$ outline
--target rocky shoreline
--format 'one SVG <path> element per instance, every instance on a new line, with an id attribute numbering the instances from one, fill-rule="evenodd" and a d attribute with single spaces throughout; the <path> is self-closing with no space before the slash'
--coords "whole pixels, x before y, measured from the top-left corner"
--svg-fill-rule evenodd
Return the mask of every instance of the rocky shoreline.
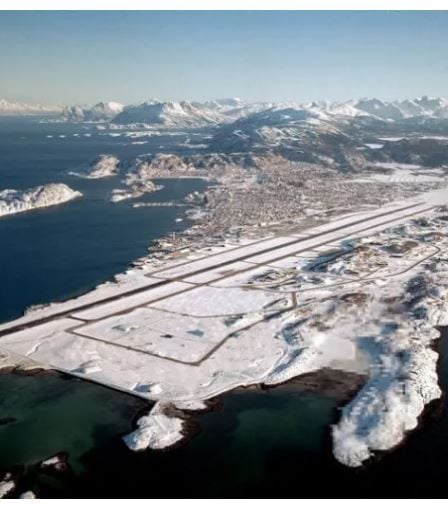
<path id="1" fill-rule="evenodd" d="M 222 407 L 224 396 L 231 394 L 239 394 L 249 392 L 264 392 L 291 391 L 319 393 L 337 400 L 339 405 L 335 408 L 335 423 L 338 419 L 343 405 L 352 398 L 366 379 L 366 374 L 345 372 L 338 369 L 324 368 L 314 372 L 304 374 L 275 386 L 266 386 L 259 384 L 241 387 L 208 401 L 204 408 L 193 410 L 180 410 L 170 405 L 167 414 L 171 417 L 181 417 L 184 421 L 182 432 L 183 439 L 167 448 L 151 451 L 151 454 L 163 454 L 182 447 L 188 443 L 201 432 L 200 416 L 211 411 L 219 412 Z M 28 468 L 26 472 L 23 467 L 17 466 L 2 472 L 2 478 L 14 481 L 14 488 L 5 494 L 5 498 L 19 498 L 30 491 L 30 485 L 34 486 L 31 492 L 34 497 L 39 495 L 39 490 L 30 480 L 34 479 L 33 471 L 37 472 L 49 469 L 48 472 L 53 475 L 71 478 L 73 474 L 70 470 L 68 457 L 66 453 L 58 453 L 35 464 L 35 468 Z M 428 404 L 419 418 L 418 428 L 408 432 L 400 443 L 390 450 L 378 452 L 355 470 L 367 474 L 372 466 L 377 465 L 385 458 L 391 455 L 395 451 L 405 447 L 408 441 L 414 434 L 422 431 L 433 420 L 437 419 L 439 414 L 445 403 L 446 393 L 441 398 Z M 38 376 L 60 374 L 55 370 L 33 369 L 25 370 L 17 368 L 3 368 L 0 373 L 11 373 L 23 376 Z M 133 420 L 133 427 L 148 409 L 144 408 L 138 411 Z M 443 338 L 439 337 L 433 344 L 433 348 L 439 352 Z M 331 434 L 329 429 L 325 436 L 325 442 L 331 448 Z M 444 359 L 439 355 L 438 366 L 438 372 L 440 377 L 441 364 Z M 147 454 L 144 450 L 138 454 Z M 62 460 L 53 461 L 56 457 Z M 55 471 L 52 464 L 56 465 Z"/>
<path id="2" fill-rule="evenodd" d="M 324 368 L 310 373 L 306 373 L 276 385 L 270 385 L 258 384 L 239 387 L 204 402 L 202 408 L 188 410 L 177 408 L 175 403 L 167 403 L 163 412 L 169 418 L 183 420 L 180 431 L 182 438 L 164 447 L 150 447 L 156 451 L 167 452 L 185 445 L 201 431 L 200 416 L 209 412 L 218 411 L 223 408 L 223 398 L 228 395 L 249 392 L 271 392 L 285 390 L 289 391 L 292 389 L 301 393 L 306 392 L 316 392 L 337 399 L 342 404 L 350 399 L 360 388 L 367 378 L 365 374 L 343 371 L 337 369 Z M 145 418 L 148 414 L 145 409 L 134 418 L 133 427 L 138 430 L 140 419 Z M 148 447 L 141 447 L 141 451 Z"/>

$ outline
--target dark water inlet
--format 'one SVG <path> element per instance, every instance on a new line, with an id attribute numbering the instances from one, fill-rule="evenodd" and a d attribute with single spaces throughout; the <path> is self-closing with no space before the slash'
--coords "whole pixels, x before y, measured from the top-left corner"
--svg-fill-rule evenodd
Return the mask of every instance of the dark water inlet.
<path id="1" fill-rule="evenodd" d="M 418 429 L 411 432 L 403 444 L 393 451 L 380 455 L 367 466 L 359 469 L 348 469 L 334 460 L 331 450 L 330 425 L 337 420 L 338 408 L 353 393 L 354 387 L 346 384 L 336 391 L 318 390 L 323 384 L 288 384 L 265 391 L 257 389 L 238 390 L 223 396 L 221 408 L 198 417 L 202 431 L 180 448 L 165 452 L 156 451 L 130 452 L 120 438 L 131 429 L 131 422 L 149 407 L 142 400 L 84 381 L 53 373 L 34 376 L 11 373 L 0 377 L 0 417 L 15 420 L 0 426 L 0 468 L 7 470 L 14 465 L 26 465 L 27 473 L 21 480 L 25 489 L 33 489 L 43 497 L 140 497 L 144 498 L 169 497 L 317 497 L 321 498 L 440 497 L 446 496 L 446 485 L 443 465 L 448 453 L 448 408 L 445 397 L 427 410 Z M 55 481 L 36 470 L 35 463 L 61 450 L 68 451 L 72 473 Z M 439 376 L 444 392 L 448 391 L 448 332 L 445 328 L 440 344 Z M 331 387 L 330 379 L 323 386 Z"/>

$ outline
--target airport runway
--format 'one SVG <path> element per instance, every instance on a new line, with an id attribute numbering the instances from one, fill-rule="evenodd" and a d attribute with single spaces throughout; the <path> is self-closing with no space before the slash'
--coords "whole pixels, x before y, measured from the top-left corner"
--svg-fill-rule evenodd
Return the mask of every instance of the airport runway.
<path id="1" fill-rule="evenodd" d="M 410 217 L 424 213 L 434 208 L 422 201 L 409 205 L 364 213 L 357 220 L 339 219 L 310 230 L 287 236 L 272 237 L 239 247 L 234 247 L 211 255 L 152 271 L 146 274 L 148 281 L 147 285 L 117 293 L 80 306 L 73 301 L 73 306 L 58 311 L 56 304 L 54 311 L 41 317 L 25 317 L 0 326 L 0 338 L 16 332 L 38 326 L 65 317 L 78 320 L 80 324 L 98 320 L 117 314 L 122 314 L 141 306 L 150 304 L 232 276 L 253 269 L 258 266 L 265 266 L 291 256 L 318 249 L 329 244 L 397 224 Z"/>

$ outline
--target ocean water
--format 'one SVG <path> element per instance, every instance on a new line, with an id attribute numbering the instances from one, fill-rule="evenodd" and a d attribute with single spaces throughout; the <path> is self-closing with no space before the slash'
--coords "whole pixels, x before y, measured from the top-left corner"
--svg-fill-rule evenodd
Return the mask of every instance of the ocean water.
<path id="1" fill-rule="evenodd" d="M 120 176 L 95 180 L 88 180 L 69 175 L 69 171 L 103 153 L 114 153 L 123 161 L 143 153 L 179 150 L 179 144 L 192 135 L 182 134 L 145 139 L 145 145 L 134 145 L 132 138 L 107 136 L 115 132 L 97 131 L 95 126 L 84 127 L 70 124 L 41 124 L 35 119 L 0 119 L 0 189 L 23 189 L 51 182 L 62 182 L 83 193 L 82 198 L 60 205 L 0 218 L 0 323 L 20 316 L 28 306 L 65 299 L 81 294 L 125 269 L 131 261 L 146 254 L 147 248 L 153 241 L 170 232 L 183 229 L 190 224 L 188 220 L 176 223 L 175 218 L 182 218 L 185 209 L 178 207 L 150 207 L 132 208 L 132 201 L 113 203 L 108 200 L 111 190 L 120 186 Z M 168 201 L 181 199 L 191 192 L 204 189 L 207 184 L 201 179 L 158 179 L 164 189 L 134 201 Z"/>
<path id="2" fill-rule="evenodd" d="M 333 461 L 327 447 L 327 425 L 333 418 L 338 399 L 291 389 L 263 391 L 238 391 L 224 396 L 222 408 L 199 416 L 201 431 L 186 444 L 172 451 L 154 451 L 132 452 L 123 444 L 122 435 L 130 431 L 137 415 L 151 407 L 148 403 L 128 395 L 115 392 L 92 383 L 50 372 L 35 376 L 13 373 L 0 376 L 0 417 L 8 423 L 0 425 L 0 471 L 19 472 L 21 490 L 33 489 L 40 497 L 195 497 L 258 496 L 269 496 L 279 489 L 282 475 L 286 478 L 285 493 L 298 497 L 292 477 L 321 461 L 320 468 L 325 468 L 327 461 Z M 67 451 L 72 472 L 64 477 L 52 476 L 39 471 L 38 462 L 61 451 Z"/>
<path id="3" fill-rule="evenodd" d="M 22 465 L 28 468 L 42 460 L 50 457 L 61 451 L 68 452 L 72 469 L 78 474 L 83 471 L 81 457 L 93 448 L 107 444 L 111 437 L 131 431 L 133 419 L 137 413 L 151 407 L 150 403 L 101 386 L 52 371 L 45 371 L 35 375 L 8 373 L 0 375 L 0 406 L 1 410 L 0 425 L 0 470 Z"/>

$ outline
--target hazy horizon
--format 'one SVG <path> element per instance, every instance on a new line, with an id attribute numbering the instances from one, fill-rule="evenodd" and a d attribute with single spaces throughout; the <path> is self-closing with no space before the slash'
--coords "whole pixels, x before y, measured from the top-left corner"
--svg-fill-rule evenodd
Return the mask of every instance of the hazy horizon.
<path id="1" fill-rule="evenodd" d="M 0 60 L 4 72 L 0 86 L 0 97 L 10 101 L 50 104 L 90 104 L 102 101 L 115 101 L 127 104 L 143 102 L 148 99 L 201 101 L 224 97 L 238 97 L 246 101 L 289 101 L 306 102 L 316 100 L 341 101 L 366 97 L 376 97 L 386 100 L 448 95 L 448 65 L 444 54 L 448 41 L 448 12 L 382 11 L 187 11 L 167 12 L 153 11 L 129 12 L 121 11 L 23 12 L 2 12 L 0 19 Z"/>

